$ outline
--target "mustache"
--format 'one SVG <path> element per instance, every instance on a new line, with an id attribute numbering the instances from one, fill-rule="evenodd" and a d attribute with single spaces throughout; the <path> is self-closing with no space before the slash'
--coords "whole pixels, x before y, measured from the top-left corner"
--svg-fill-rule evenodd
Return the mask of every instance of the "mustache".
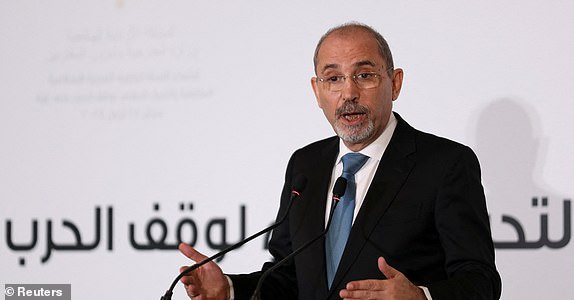
<path id="1" fill-rule="evenodd" d="M 353 101 L 345 101 L 342 106 L 336 109 L 335 113 L 337 117 L 340 117 L 347 114 L 366 114 L 370 113 L 368 108 L 357 103 Z"/>

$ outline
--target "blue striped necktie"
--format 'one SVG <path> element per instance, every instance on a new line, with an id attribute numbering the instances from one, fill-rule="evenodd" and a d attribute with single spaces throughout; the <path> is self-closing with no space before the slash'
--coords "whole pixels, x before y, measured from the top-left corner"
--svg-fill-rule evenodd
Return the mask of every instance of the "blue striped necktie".
<path id="1" fill-rule="evenodd" d="M 343 168 L 343 172 L 341 176 L 347 179 L 347 186 L 344 194 L 334 211 L 330 227 L 326 239 L 326 252 L 327 274 L 328 284 L 330 289 L 348 238 L 352 225 L 355 202 L 356 187 L 355 176 L 356 172 L 365 164 L 369 157 L 359 153 L 349 153 L 342 156 Z"/>

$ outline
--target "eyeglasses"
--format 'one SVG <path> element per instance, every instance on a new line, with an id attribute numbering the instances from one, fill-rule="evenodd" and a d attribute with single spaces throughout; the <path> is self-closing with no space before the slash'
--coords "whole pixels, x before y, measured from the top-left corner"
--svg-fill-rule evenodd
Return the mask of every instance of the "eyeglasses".
<path id="1" fill-rule="evenodd" d="M 334 92 L 341 91 L 347 78 L 350 77 L 360 89 L 370 89 L 378 87 L 380 83 L 381 75 L 377 73 L 373 72 L 364 72 L 359 74 L 349 75 L 336 75 L 323 78 L 317 77 L 317 81 L 322 83 L 322 84 L 328 91 Z"/>

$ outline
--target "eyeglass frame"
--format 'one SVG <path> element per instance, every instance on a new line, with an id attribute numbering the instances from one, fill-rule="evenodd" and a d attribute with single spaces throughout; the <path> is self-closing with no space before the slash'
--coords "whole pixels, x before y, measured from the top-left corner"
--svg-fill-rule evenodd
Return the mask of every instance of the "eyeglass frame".
<path id="1" fill-rule="evenodd" d="M 330 76 L 322 78 L 318 76 L 314 77 L 316 78 L 316 82 L 320 82 L 323 84 L 329 84 L 327 88 L 326 89 L 332 92 L 337 92 L 342 90 L 343 89 L 343 85 L 341 85 L 341 89 L 333 90 L 329 87 L 331 87 L 331 82 L 328 82 L 327 79 L 335 77 L 344 79 L 343 80 L 343 84 L 345 83 L 347 78 L 351 77 L 351 78 L 358 88 L 363 89 L 370 89 L 378 87 L 380 85 L 380 81 L 383 77 L 383 75 L 377 72 L 359 72 L 359 73 L 351 75 L 338 75 Z M 375 78 L 379 78 L 379 79 L 378 83 L 374 86 L 369 88 L 360 87 L 362 86 L 357 82 L 357 76 L 363 75 L 364 74 L 374 75 Z M 390 71 L 395 69 L 393 68 L 387 68 L 389 69 L 385 70 L 388 75 L 389 70 Z"/>

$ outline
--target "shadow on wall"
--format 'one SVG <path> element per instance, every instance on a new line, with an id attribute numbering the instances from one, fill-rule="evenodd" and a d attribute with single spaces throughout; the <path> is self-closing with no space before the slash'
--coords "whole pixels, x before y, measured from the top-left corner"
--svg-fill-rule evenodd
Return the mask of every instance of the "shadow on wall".
<path id="1" fill-rule="evenodd" d="M 479 114 L 476 123 L 476 150 L 481 162 L 484 184 L 488 193 L 496 196 L 492 201 L 498 198 L 510 200 L 516 191 L 527 189 L 531 192 L 541 192 L 545 189 L 541 178 L 536 178 L 536 174 L 540 174 L 546 155 L 545 150 L 541 148 L 540 123 L 536 111 L 525 103 L 510 99 L 502 99 L 490 102 Z"/>
<path id="2" fill-rule="evenodd" d="M 542 175 L 547 155 L 547 140 L 542 136 L 541 123 L 536 110 L 526 103 L 513 99 L 499 99 L 488 104 L 476 117 L 475 125 L 476 139 L 475 149 L 480 160 L 483 173 L 482 177 L 491 219 L 491 225 L 496 247 L 509 249 L 540 248 L 544 247 L 561 248 L 568 244 L 571 236 L 570 203 L 551 188 Z"/>

